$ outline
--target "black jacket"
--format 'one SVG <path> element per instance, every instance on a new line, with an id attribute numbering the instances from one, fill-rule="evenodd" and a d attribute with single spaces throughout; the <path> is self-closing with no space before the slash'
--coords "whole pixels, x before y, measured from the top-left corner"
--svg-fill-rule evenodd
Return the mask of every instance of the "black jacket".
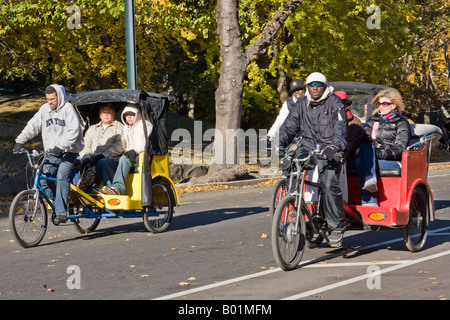
<path id="1" fill-rule="evenodd" d="M 376 145 L 376 149 L 382 150 L 383 152 L 376 152 L 378 158 L 389 160 L 401 160 L 402 153 L 407 147 L 410 141 L 411 133 L 410 125 L 407 119 L 399 114 L 397 114 L 392 120 L 386 120 L 379 114 L 375 114 L 363 125 L 363 136 L 362 141 L 367 141 L 371 139 L 372 130 L 375 122 L 379 123 L 375 138 Z M 384 152 L 386 150 L 390 152 Z"/>
<path id="2" fill-rule="evenodd" d="M 300 144 L 312 150 L 315 149 L 316 145 L 320 144 L 324 147 L 328 145 L 334 145 L 338 147 L 341 152 L 345 151 L 347 146 L 347 119 L 344 105 L 339 97 L 332 93 L 324 99 L 319 101 L 308 101 L 307 96 L 303 97 L 297 101 L 295 106 L 290 112 L 280 129 L 279 136 L 280 147 L 286 147 L 296 137 L 301 137 Z"/>

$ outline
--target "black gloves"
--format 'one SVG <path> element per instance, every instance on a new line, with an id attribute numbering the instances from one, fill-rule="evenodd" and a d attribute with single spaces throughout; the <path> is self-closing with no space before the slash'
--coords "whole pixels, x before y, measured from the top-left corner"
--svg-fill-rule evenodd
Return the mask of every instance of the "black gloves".
<path id="1" fill-rule="evenodd" d="M 20 153 L 24 147 L 24 145 L 20 143 L 16 143 L 13 149 L 13 153 Z"/>
<path id="2" fill-rule="evenodd" d="M 131 149 L 133 150 L 125 151 L 123 155 L 125 156 L 132 162 L 134 161 L 137 154 L 135 150 Z"/>
<path id="3" fill-rule="evenodd" d="M 326 157 L 328 161 L 329 161 L 333 160 L 335 155 L 339 150 L 339 149 L 337 146 L 333 145 L 328 145 L 324 147 L 321 153 L 322 155 Z"/>
<path id="4" fill-rule="evenodd" d="M 381 147 L 375 149 L 376 158 L 381 159 L 389 160 L 393 160 L 395 159 L 395 155 L 393 151 L 390 149 L 389 149 Z"/>
<path id="5" fill-rule="evenodd" d="M 57 157 L 61 157 L 63 153 L 63 149 L 62 151 L 59 147 L 55 146 L 54 148 L 50 150 L 50 153 Z"/>

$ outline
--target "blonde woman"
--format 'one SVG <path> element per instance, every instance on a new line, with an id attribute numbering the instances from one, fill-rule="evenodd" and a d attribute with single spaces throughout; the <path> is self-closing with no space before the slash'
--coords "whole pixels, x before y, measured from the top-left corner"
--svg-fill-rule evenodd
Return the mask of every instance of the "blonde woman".
<path id="1" fill-rule="evenodd" d="M 404 104 L 400 93 L 395 88 L 388 88 L 380 91 L 375 97 L 371 103 L 377 106 L 372 117 L 363 125 L 361 144 L 359 151 L 359 155 L 355 162 L 357 168 L 362 190 L 362 205 L 378 206 L 376 195 L 377 185 L 376 168 L 399 168 L 402 153 L 408 146 L 411 134 L 410 127 L 408 120 L 401 115 L 401 110 L 404 110 Z"/>

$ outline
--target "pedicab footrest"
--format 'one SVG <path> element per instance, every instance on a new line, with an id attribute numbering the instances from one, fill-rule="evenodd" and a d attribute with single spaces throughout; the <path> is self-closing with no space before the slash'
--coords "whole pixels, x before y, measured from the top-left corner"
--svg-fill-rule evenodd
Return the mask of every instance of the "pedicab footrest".
<path id="1" fill-rule="evenodd" d="M 357 205 L 353 207 L 360 214 L 364 224 L 369 225 L 394 227 L 406 225 L 408 221 L 408 212 L 399 210 L 397 208 L 389 207 L 381 207 L 367 206 Z"/>

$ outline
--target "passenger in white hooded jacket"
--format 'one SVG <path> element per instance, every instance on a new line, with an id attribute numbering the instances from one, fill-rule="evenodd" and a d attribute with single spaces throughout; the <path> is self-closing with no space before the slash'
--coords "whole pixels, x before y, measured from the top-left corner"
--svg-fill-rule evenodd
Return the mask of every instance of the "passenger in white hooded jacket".
<path id="1" fill-rule="evenodd" d="M 42 173 L 43 175 L 57 178 L 57 184 L 41 180 L 40 182 L 43 189 L 46 194 L 54 203 L 56 218 L 56 222 L 63 222 L 67 221 L 68 196 L 70 184 L 69 177 L 78 152 L 82 150 L 84 146 L 84 142 L 82 130 L 77 112 L 72 104 L 68 102 L 64 86 L 53 84 L 46 88 L 45 93 L 47 101 L 32 118 L 16 139 L 16 143 L 13 152 L 19 152 L 23 147 L 26 142 L 41 133 L 44 150 L 52 153 L 53 156 L 48 157 L 43 166 Z"/>
<path id="2" fill-rule="evenodd" d="M 104 187 L 99 192 L 106 194 L 112 194 L 116 195 L 125 193 L 125 181 L 130 169 L 133 164 L 138 165 L 138 158 L 139 153 L 145 151 L 146 141 L 151 132 L 153 127 L 149 120 L 143 119 L 141 113 L 135 105 L 129 104 L 123 109 L 121 119 L 124 124 L 123 138 L 125 147 L 125 152 L 118 160 L 113 158 L 105 159 L 103 170 L 103 179 Z M 144 132 L 144 120 L 147 131 L 147 137 Z"/>

